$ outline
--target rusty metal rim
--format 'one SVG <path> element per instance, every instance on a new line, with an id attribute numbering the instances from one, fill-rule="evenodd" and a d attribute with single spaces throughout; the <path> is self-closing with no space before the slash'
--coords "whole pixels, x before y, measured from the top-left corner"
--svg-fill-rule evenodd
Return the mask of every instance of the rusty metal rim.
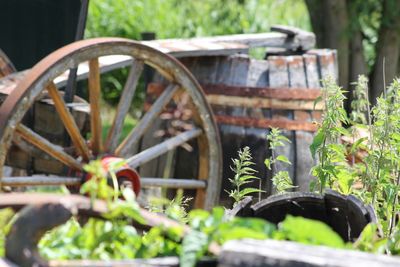
<path id="1" fill-rule="evenodd" d="M 209 162 L 208 184 L 214 193 L 210 195 L 207 190 L 205 207 L 209 209 L 217 203 L 220 189 L 222 172 L 221 147 L 215 122 L 211 109 L 204 96 L 203 90 L 195 79 L 185 67 L 174 58 L 152 48 L 131 40 L 120 38 L 95 38 L 76 42 L 66 46 L 54 52 L 46 57 L 33 67 L 26 76 L 6 99 L 0 108 L 0 172 L 5 160 L 7 151 L 10 146 L 15 127 L 21 121 L 23 116 L 48 83 L 68 69 L 75 67 L 81 62 L 97 57 L 115 54 L 128 55 L 134 58 L 142 60 L 147 64 L 153 67 L 169 80 L 176 82 L 186 89 L 191 97 L 198 111 L 200 119 L 204 128 L 204 132 L 209 148 L 208 154 Z"/>

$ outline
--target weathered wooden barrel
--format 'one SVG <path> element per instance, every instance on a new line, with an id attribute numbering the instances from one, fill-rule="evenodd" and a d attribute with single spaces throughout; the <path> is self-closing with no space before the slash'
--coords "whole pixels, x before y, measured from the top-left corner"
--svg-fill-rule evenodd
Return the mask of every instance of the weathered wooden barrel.
<path id="1" fill-rule="evenodd" d="M 270 195 L 273 191 L 271 180 L 272 174 L 264 165 L 264 159 L 270 156 L 266 135 L 272 127 L 280 128 L 291 143 L 285 147 L 277 149 L 277 153 L 285 155 L 291 162 L 290 167 L 278 163 L 275 171 L 288 170 L 291 178 L 300 191 L 308 191 L 311 178 L 310 170 L 314 163 L 309 148 L 317 127 L 313 121 L 321 118 L 323 105 L 314 106 L 314 102 L 320 95 L 321 79 L 330 76 L 337 79 L 337 66 L 336 51 L 325 49 L 312 49 L 315 39 L 314 35 L 297 29 L 279 27 L 277 30 L 286 34 L 283 42 L 271 41 L 274 35 L 269 36 L 244 35 L 215 37 L 189 40 L 181 45 L 178 40 L 166 40 L 152 41 L 155 47 L 160 47 L 173 54 L 188 68 L 201 84 L 212 108 L 219 127 L 223 150 L 223 183 L 221 191 L 221 204 L 228 206 L 232 203 L 226 192 L 231 186 L 228 179 L 234 176 L 231 170 L 232 158 L 237 158 L 237 151 L 246 146 L 250 146 L 258 176 L 262 179 L 262 189 L 266 192 L 264 197 Z M 276 47 L 272 50 L 268 48 L 264 59 L 255 59 L 249 56 L 249 50 L 255 47 Z M 184 53 L 179 51 L 195 45 L 198 49 Z M 154 163 L 147 168 L 152 172 L 156 172 L 158 164 Z M 205 48 L 225 44 L 219 51 Z M 177 163 L 181 159 L 188 159 L 184 156 L 178 157 L 185 151 L 177 153 Z M 176 170 L 181 171 L 186 168 L 183 162 Z M 151 142 L 152 137 L 147 137 L 144 143 Z M 258 187 L 258 182 L 250 185 Z M 212 46 L 206 42 L 213 41 Z"/>
<path id="2" fill-rule="evenodd" d="M 309 192 L 294 192 L 276 195 L 267 198 L 253 205 L 251 198 L 246 198 L 230 212 L 233 215 L 244 217 L 252 217 L 261 218 L 276 224 L 284 220 L 287 215 L 299 216 L 310 219 L 321 221 L 327 224 L 335 231 L 346 241 L 353 241 L 358 238 L 365 226 L 370 223 L 376 223 L 377 221 L 374 211 L 371 206 L 366 205 L 357 198 L 351 195 L 347 196 L 343 195 L 331 190 L 327 190 L 323 195 Z"/>

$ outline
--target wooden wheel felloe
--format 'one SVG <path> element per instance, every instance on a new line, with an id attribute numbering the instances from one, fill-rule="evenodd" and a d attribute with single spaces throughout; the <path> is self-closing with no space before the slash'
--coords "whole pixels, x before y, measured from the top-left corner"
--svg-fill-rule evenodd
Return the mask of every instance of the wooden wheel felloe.
<path id="1" fill-rule="evenodd" d="M 25 146 L 24 152 L 44 151 L 46 155 L 41 157 L 54 159 L 63 164 L 62 172 L 57 175 L 71 176 L 82 171 L 83 165 L 93 159 L 102 158 L 109 155 L 124 158 L 130 167 L 140 171 L 140 166 L 192 140 L 197 140 L 198 152 L 198 176 L 186 179 L 142 178 L 142 185 L 192 189 L 196 189 L 195 206 L 209 209 L 218 202 L 221 179 L 221 150 L 216 126 L 210 109 L 199 85 L 193 77 L 177 60 L 154 49 L 130 40 L 117 38 L 97 38 L 74 43 L 58 50 L 43 59 L 31 70 L 6 99 L 0 108 L 0 171 L 12 153 L 12 144 L 18 143 L 20 149 Z M 183 92 L 189 95 L 192 110 L 191 127 L 143 151 L 135 150 L 144 135 L 153 134 L 147 131 L 153 122 L 168 105 L 179 100 Z M 126 65 L 130 65 L 130 71 L 115 113 L 111 118 L 107 135 L 103 139 L 104 121 L 101 97 L 101 74 L 107 70 L 101 67 L 100 61 L 110 55 L 127 56 Z M 128 114 L 144 66 L 149 66 L 159 73 L 169 84 L 163 92 L 142 117 L 127 136 L 121 136 L 125 118 Z M 27 125 L 23 116 L 39 101 L 44 102 L 51 106 L 64 126 L 71 142 L 70 146 L 42 135 Z M 67 71 L 78 67 L 87 68 L 88 90 L 89 95 L 88 102 L 66 104 L 59 89 L 63 85 L 59 78 L 66 75 Z M 2 178 L 3 186 L 12 180 L 12 185 L 24 184 L 36 184 L 34 177 L 22 177 Z M 76 113 L 86 114 L 89 125 L 76 120 Z M 64 179 L 59 177 L 48 181 L 54 184 L 57 178 L 61 185 Z M 44 170 L 43 174 L 55 172 Z M 40 176 L 42 182 L 47 177 Z M 66 178 L 71 184 L 71 178 Z"/>

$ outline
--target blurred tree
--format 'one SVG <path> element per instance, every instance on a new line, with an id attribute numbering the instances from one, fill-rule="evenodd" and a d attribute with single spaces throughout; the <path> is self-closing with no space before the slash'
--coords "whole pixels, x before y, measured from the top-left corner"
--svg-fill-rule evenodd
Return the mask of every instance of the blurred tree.
<path id="1" fill-rule="evenodd" d="M 386 83 L 392 80 L 399 72 L 400 32 L 400 0 L 305 0 L 310 16 L 312 27 L 317 36 L 317 46 L 324 48 L 334 48 L 338 50 L 339 72 L 339 84 L 347 88 L 351 88 L 349 83 L 356 80 L 359 74 L 365 74 L 369 76 L 370 80 L 370 98 L 372 102 L 382 93 L 384 82 L 384 77 Z M 351 95 L 349 92 L 348 97 L 350 102 Z"/>

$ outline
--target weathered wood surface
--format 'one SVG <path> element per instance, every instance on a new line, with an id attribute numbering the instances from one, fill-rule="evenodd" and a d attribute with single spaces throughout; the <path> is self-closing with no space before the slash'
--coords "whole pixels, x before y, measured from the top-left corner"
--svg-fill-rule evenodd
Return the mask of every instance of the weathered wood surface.
<path id="1" fill-rule="evenodd" d="M 127 159 L 127 164 L 132 168 L 136 168 L 147 162 L 160 156 L 167 153 L 167 152 L 176 148 L 191 140 L 196 138 L 202 134 L 202 130 L 196 128 L 191 130 L 181 133 L 158 144 L 142 151 Z"/>
<path id="2" fill-rule="evenodd" d="M 268 87 L 268 81 L 267 73 L 268 67 L 268 61 L 251 59 L 245 55 L 236 55 L 234 56 L 209 58 L 211 57 L 186 58 L 180 59 L 184 63 L 204 87 L 206 92 L 210 89 L 205 85 L 219 85 L 230 88 L 245 87 Z M 229 166 L 232 164 L 231 159 L 237 157 L 237 151 L 247 145 L 252 149 L 253 155 L 256 162 L 263 162 L 268 153 L 265 139 L 266 129 L 261 129 L 239 125 L 219 123 L 221 138 L 223 146 L 223 190 L 221 190 L 221 201 L 226 205 L 230 206 L 229 199 L 224 190 L 230 190 L 230 185 L 228 178 L 233 176 Z M 247 117 L 256 118 L 263 118 L 265 109 L 258 107 L 247 108 L 243 106 L 218 105 L 211 102 L 214 113 L 217 119 L 227 115 L 243 118 Z M 258 172 L 258 177 L 265 177 L 268 175 L 262 165 L 255 166 Z M 270 184 L 266 179 L 262 179 L 262 187 L 268 192 L 270 189 Z M 251 185 L 258 187 L 258 182 Z"/>
<path id="3" fill-rule="evenodd" d="M 16 70 L 14 66 L 5 53 L 0 49 L 0 78 L 11 74 L 15 72 L 16 72 Z"/>
<path id="4" fill-rule="evenodd" d="M 272 56 L 268 58 L 269 66 L 269 85 L 279 92 L 280 87 L 290 88 L 290 79 L 289 75 L 287 57 L 283 56 Z M 271 176 L 278 172 L 283 171 L 288 171 L 289 175 L 294 182 L 295 180 L 295 165 L 296 167 L 295 157 L 296 153 L 294 139 L 294 131 L 286 129 L 282 129 L 282 135 L 286 137 L 291 142 L 282 147 L 277 147 L 274 152 L 273 156 L 282 155 L 286 157 L 292 164 L 288 166 L 284 163 L 277 161 L 273 168 L 273 172 Z M 271 119 L 280 120 L 293 120 L 293 112 L 285 109 L 277 110 L 272 109 L 270 115 Z"/>
<path id="5" fill-rule="evenodd" d="M 307 50 L 313 48 L 315 45 L 315 36 L 313 33 L 304 31 L 297 28 L 278 25 L 271 27 L 271 30 L 276 32 L 253 34 L 243 34 L 208 37 L 204 37 L 189 39 L 173 39 L 146 41 L 141 42 L 154 48 L 179 58 L 184 57 L 217 56 L 228 56 L 237 53 L 247 53 L 249 48 L 262 47 L 278 47 L 290 50 Z"/>
<path id="6" fill-rule="evenodd" d="M 400 266 L 400 257 L 382 255 L 378 255 L 356 251 L 335 249 L 321 246 L 314 246 L 301 244 L 287 241 L 265 240 L 254 240 L 247 239 L 238 241 L 230 241 L 225 244 L 218 259 L 219 262 L 218 267 L 256 267 L 260 266 L 269 267 L 273 267 L 277 266 L 284 267 L 352 267 L 357 266 L 380 267 L 393 267 Z"/>
<path id="7" fill-rule="evenodd" d="M 264 178 L 270 178 L 272 174 L 266 171 L 263 163 L 265 158 L 269 155 L 265 138 L 269 128 L 274 127 L 283 129 L 283 134 L 291 140 L 291 144 L 283 148 L 277 148 L 277 154 L 283 154 L 291 161 L 292 165 L 277 164 L 275 171 L 288 170 L 295 184 L 299 186 L 297 190 L 308 191 L 311 178 L 310 171 L 314 163 L 308 148 L 312 142 L 313 134 L 317 129 L 317 125 L 313 122 L 320 119 L 324 106 L 320 103 L 315 105 L 314 111 L 314 101 L 321 95 L 320 86 L 320 79 L 328 75 L 335 77 L 335 63 L 334 52 L 329 50 L 313 50 L 302 55 L 290 56 L 272 56 L 265 60 L 252 59 L 245 55 L 237 55 L 213 57 L 188 57 L 180 59 L 194 75 L 202 85 L 208 101 L 212 106 L 216 120 L 220 127 L 220 131 L 224 152 L 224 165 L 223 186 L 225 190 L 230 188 L 227 179 L 233 175 L 229 167 L 232 158 L 237 157 L 237 151 L 245 146 L 250 146 L 252 151 L 258 176 Z M 148 94 L 155 96 L 160 95 L 165 86 L 160 81 L 148 85 Z M 269 195 L 271 192 L 271 182 L 263 179 L 263 188 Z"/>
<path id="8" fill-rule="evenodd" d="M 179 257 L 164 257 L 162 258 L 144 259 L 122 260 L 111 260 L 107 261 L 101 260 L 82 260 L 60 261 L 50 261 L 49 264 L 50 267 L 118 267 L 162 267 L 179 267 Z"/>
<path id="9" fill-rule="evenodd" d="M 102 132 L 102 127 L 100 113 L 101 90 L 100 81 L 100 73 L 99 62 L 98 58 L 89 60 L 89 75 L 88 79 L 89 95 L 90 110 L 91 138 L 91 149 L 93 154 L 97 155 L 103 151 Z"/>

